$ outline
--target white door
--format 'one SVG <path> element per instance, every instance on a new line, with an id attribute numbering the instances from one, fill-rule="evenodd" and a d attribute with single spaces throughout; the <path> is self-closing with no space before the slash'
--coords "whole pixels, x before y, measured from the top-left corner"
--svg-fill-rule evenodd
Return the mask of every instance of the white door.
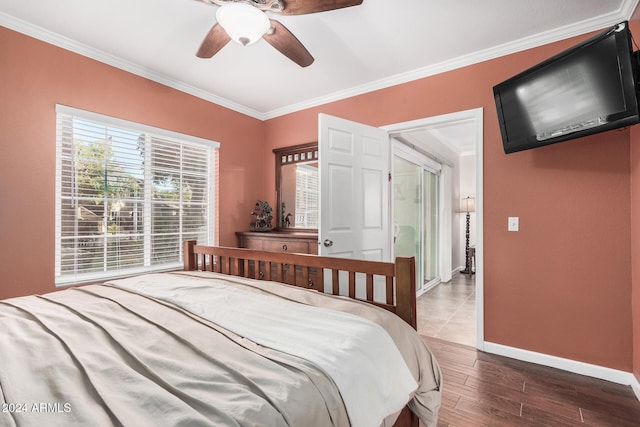
<path id="1" fill-rule="evenodd" d="M 319 121 L 320 214 L 319 235 L 319 255 L 378 261 L 391 261 L 391 254 L 389 182 L 391 167 L 391 154 L 390 139 L 387 131 L 377 128 L 320 113 Z"/>

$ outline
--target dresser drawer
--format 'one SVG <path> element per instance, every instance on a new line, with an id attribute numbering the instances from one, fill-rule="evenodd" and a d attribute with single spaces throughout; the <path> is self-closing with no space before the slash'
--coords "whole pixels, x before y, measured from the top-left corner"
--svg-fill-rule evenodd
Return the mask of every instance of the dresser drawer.
<path id="1" fill-rule="evenodd" d="M 267 251 L 278 252 L 282 252 L 303 253 L 305 254 L 309 253 L 309 245 L 307 242 L 295 241 L 289 241 L 281 240 L 283 241 L 273 240 L 264 240 L 262 244 L 262 250 Z"/>
<path id="2" fill-rule="evenodd" d="M 237 232 L 238 242 L 239 247 L 263 251 L 310 254 L 318 254 L 317 241 L 317 233 L 295 233 L 273 232 Z"/>
<path id="3" fill-rule="evenodd" d="M 263 241 L 262 239 L 252 238 L 243 237 L 239 239 L 239 247 L 244 248 L 255 250 L 264 250 L 263 247 Z"/>

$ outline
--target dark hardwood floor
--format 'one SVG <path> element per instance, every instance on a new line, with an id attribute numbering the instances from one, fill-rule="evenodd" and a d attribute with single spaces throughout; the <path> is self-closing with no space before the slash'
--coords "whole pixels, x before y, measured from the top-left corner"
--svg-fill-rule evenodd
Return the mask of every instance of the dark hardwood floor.
<path id="1" fill-rule="evenodd" d="M 479 426 L 548 426 L 553 427 L 572 426 L 613 427 L 640 426 L 640 404 L 630 387 L 620 385 L 555 369 L 481 352 L 472 347 L 423 336 L 440 363 L 444 379 L 444 386 L 438 426 L 474 427 Z"/>

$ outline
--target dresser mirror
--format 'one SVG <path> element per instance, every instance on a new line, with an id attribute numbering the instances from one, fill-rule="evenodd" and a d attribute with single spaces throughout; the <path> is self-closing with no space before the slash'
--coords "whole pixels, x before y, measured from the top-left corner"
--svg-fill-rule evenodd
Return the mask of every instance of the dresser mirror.
<path id="1" fill-rule="evenodd" d="M 313 142 L 289 147 L 274 149 L 276 160 L 276 178 L 277 208 L 273 210 L 277 212 L 278 229 L 282 231 L 300 231 L 304 230 L 316 231 L 318 227 L 319 211 L 318 213 L 319 198 L 318 148 L 317 142 Z"/>

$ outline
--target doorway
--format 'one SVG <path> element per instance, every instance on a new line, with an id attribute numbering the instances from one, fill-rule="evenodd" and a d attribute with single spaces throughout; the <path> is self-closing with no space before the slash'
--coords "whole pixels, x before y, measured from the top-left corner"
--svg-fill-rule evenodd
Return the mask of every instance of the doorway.
<path id="1" fill-rule="evenodd" d="M 389 259 L 393 233 L 389 210 L 391 206 L 388 173 L 391 163 L 390 139 L 414 132 L 445 133 L 461 128 L 471 136 L 471 145 L 475 151 L 475 169 L 476 229 L 475 266 L 476 348 L 484 350 L 483 261 L 483 194 L 482 190 L 483 166 L 483 109 L 479 108 L 444 115 L 384 126 L 379 128 L 323 114 L 319 114 L 319 138 L 320 163 L 321 175 L 321 189 L 320 204 L 322 213 L 319 230 L 320 254 L 374 260 Z M 450 281 L 455 268 L 453 264 L 457 251 L 453 247 L 461 241 L 455 235 L 456 229 L 453 225 L 454 206 L 458 204 L 460 195 L 455 193 L 452 183 L 452 167 L 443 165 L 441 175 L 439 206 L 439 274 L 443 282 Z M 362 181 L 349 181 L 347 177 L 355 177 Z M 365 166 L 364 160 L 373 162 Z M 413 151 L 419 151 L 420 147 L 416 146 Z"/>
<path id="2" fill-rule="evenodd" d="M 470 130 L 470 135 L 473 140 L 473 148 L 475 152 L 475 195 L 476 201 L 475 224 L 475 274 L 471 276 L 459 274 L 454 274 L 453 279 L 466 281 L 465 286 L 473 288 L 473 294 L 468 295 L 466 302 L 472 301 L 475 309 L 475 347 L 483 351 L 484 346 L 484 315 L 483 294 L 484 288 L 483 259 L 483 168 L 483 108 L 478 108 L 449 114 L 390 125 L 382 127 L 393 136 L 401 135 L 410 132 L 428 130 L 436 132 L 454 128 L 459 126 Z M 449 201 L 449 206 L 444 206 L 444 211 L 453 211 L 453 195 L 451 198 L 441 196 L 441 200 Z M 441 235 L 439 239 L 452 239 L 451 235 Z M 446 275 L 447 271 L 440 271 L 440 275 Z M 454 280 L 450 280 L 449 284 L 454 284 Z M 440 266 L 444 265 L 441 259 Z M 473 280 L 470 285 L 468 280 Z M 459 193 L 455 196 L 459 198 Z"/>

